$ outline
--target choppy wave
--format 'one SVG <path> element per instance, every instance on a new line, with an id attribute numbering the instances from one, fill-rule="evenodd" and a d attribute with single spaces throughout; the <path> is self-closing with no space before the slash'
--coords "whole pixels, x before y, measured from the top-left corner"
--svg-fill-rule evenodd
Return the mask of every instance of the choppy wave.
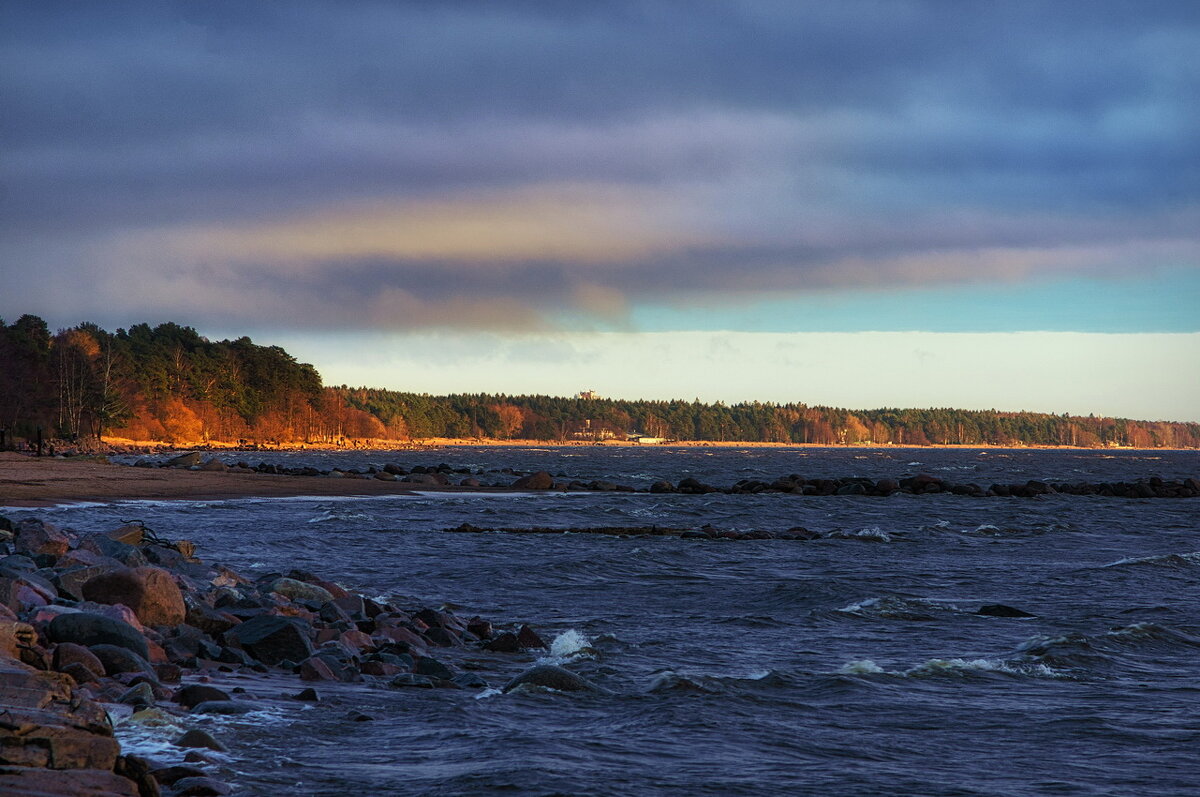
<path id="1" fill-rule="evenodd" d="M 1200 551 L 1196 552 L 1163 554 L 1143 557 L 1134 557 L 1124 558 L 1105 565 L 1102 567 L 1123 567 L 1135 565 L 1146 565 L 1158 567 L 1177 568 L 1184 568 L 1200 565 Z"/>
<path id="2" fill-rule="evenodd" d="M 868 598 L 848 605 L 837 610 L 838 612 L 866 617 L 884 619 L 919 620 L 935 620 L 937 614 L 957 610 L 954 604 L 919 598 L 907 598 L 896 596 L 883 596 Z"/>
<path id="3" fill-rule="evenodd" d="M 882 542 L 887 543 L 893 541 L 893 533 L 889 533 L 878 526 L 871 526 L 853 530 L 847 529 L 836 529 L 831 531 L 826 535 L 828 538 L 841 539 L 855 539 L 874 542 Z"/>
<path id="4" fill-rule="evenodd" d="M 694 692 L 714 694 L 751 687 L 759 688 L 783 685 L 789 681 L 785 675 L 773 670 L 758 670 L 742 675 L 723 675 L 697 674 L 671 670 L 665 670 L 655 674 L 646 691 L 653 694 Z"/>
<path id="5" fill-rule="evenodd" d="M 500 690 L 390 690 L 379 683 L 317 685 L 323 700 L 311 708 L 283 700 L 284 715 L 185 719 L 230 743 L 230 770 L 247 793 L 275 794 L 304 779 L 303 793 L 572 793 L 584 782 L 617 793 L 929 793 L 931 778 L 897 785 L 896 772 L 933 772 L 944 794 L 1006 793 L 1053 782 L 1066 770 L 1081 790 L 1137 792 L 1136 783 L 1176 797 L 1194 794 L 1195 719 L 1200 694 L 1200 621 L 1195 614 L 1197 500 L 1138 504 L 1102 498 L 1038 502 L 911 499 L 849 501 L 839 496 L 589 494 L 547 495 L 429 493 L 423 496 L 163 502 L 0 512 L 14 520 L 40 513 L 81 534 L 112 529 L 134 515 L 165 537 L 193 539 L 209 557 L 249 573 L 305 568 L 402 607 L 441 606 L 453 598 L 502 627 L 531 623 L 551 646 L 535 654 L 483 654 L 468 647 L 430 651 L 455 669 L 481 667 L 495 688 L 541 655 L 620 691 L 603 699 L 499 698 Z M 405 466 L 436 463 L 557 472 L 639 485 L 689 474 L 714 485 L 801 471 L 807 477 L 897 477 L 916 451 L 808 450 L 741 454 L 733 451 L 589 450 L 559 464 L 560 451 L 398 452 L 391 458 Z M 685 545 L 672 538 L 622 541 L 597 535 L 450 535 L 435 531 L 467 522 L 493 527 L 637 525 L 783 530 L 800 525 L 841 540 L 798 544 Z M 1088 472 L 1072 471 L 1075 453 L 991 453 L 979 482 L 1017 483 L 1029 478 L 1113 481 L 1146 474 L 1145 462 L 1080 454 Z M 130 750 L 170 763 L 186 752 L 169 744 L 180 730 L 118 727 Z M 981 603 L 995 600 L 1042 615 L 1022 621 L 975 615 Z M 973 458 L 964 451 L 922 450 L 912 473 Z M 1170 454 L 1163 477 L 1193 475 L 1195 453 Z M 348 726 L 344 716 L 351 703 L 372 714 L 376 723 Z M 329 455 L 322 465 L 362 466 L 363 453 Z M 529 766 L 548 750 L 556 751 L 556 768 Z M 1027 779 L 1015 785 L 1012 760 L 1030 764 Z M 1030 722 L 1029 705 L 1054 706 Z M 983 744 L 994 756 L 961 756 Z M 258 690 L 264 695 L 296 691 L 290 686 Z M 1068 722 L 1103 716 L 1103 726 Z M 914 741 L 913 728 L 936 729 Z"/>
<path id="6" fill-rule="evenodd" d="M 368 523 L 372 522 L 376 519 L 374 515 L 364 512 L 345 509 L 330 509 L 312 517 L 306 521 L 311 524 L 332 522 L 349 523 L 364 522 Z"/>
<path id="7" fill-rule="evenodd" d="M 962 658 L 933 658 L 906 669 L 888 670 L 869 659 L 849 661 L 837 673 L 848 675 L 881 675 L 904 678 L 933 678 L 945 676 L 967 676 L 974 673 L 997 673 L 1006 675 L 1042 678 L 1063 678 L 1068 676 L 1040 662 L 1026 662 L 987 658 L 966 659 Z"/>
<path id="8" fill-rule="evenodd" d="M 188 728 L 182 719 L 155 708 L 146 709 L 136 712 L 129 706 L 113 704 L 105 706 L 113 724 L 115 737 L 121 742 L 122 752 L 155 758 L 157 760 L 182 761 L 185 751 L 171 743 Z"/>
<path id="9" fill-rule="evenodd" d="M 1103 637 L 1116 643 L 1134 645 L 1141 648 L 1156 647 L 1161 645 L 1174 646 L 1200 647 L 1200 635 L 1196 632 L 1190 632 L 1150 622 L 1141 622 L 1115 628 L 1105 633 Z"/>
<path id="10" fill-rule="evenodd" d="M 1018 649 L 1021 656 L 1028 660 L 1044 663 L 1055 668 L 1102 674 L 1114 671 L 1142 671 L 1160 668 L 1163 659 L 1181 655 L 1191 658 L 1195 656 L 1195 648 L 1200 648 L 1200 636 L 1190 632 L 1153 623 L 1145 622 L 1118 627 L 1098 634 L 1069 633 L 1054 637 L 1039 635 L 1026 640 Z"/>

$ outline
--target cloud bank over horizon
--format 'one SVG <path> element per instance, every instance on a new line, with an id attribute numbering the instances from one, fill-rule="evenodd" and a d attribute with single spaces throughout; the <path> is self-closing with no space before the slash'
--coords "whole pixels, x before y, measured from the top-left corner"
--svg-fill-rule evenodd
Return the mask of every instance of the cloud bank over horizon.
<path id="1" fill-rule="evenodd" d="M 1158 281 L 1168 304 L 1179 279 L 1196 289 L 1200 259 L 1200 6 L 1189 2 L 937 3 L 682 2 L 548 3 L 143 3 L 110 7 L 52 3 L 5 6 L 0 15 L 0 315 L 36 312 L 60 323 L 171 319 L 199 326 L 308 330 L 441 328 L 526 332 L 580 326 L 619 330 L 644 328 L 655 307 L 718 309 L 813 295 L 971 287 L 981 291 L 1060 281 Z M 1200 330 L 1200 313 L 1189 322 L 1178 305 L 1172 330 Z M 1049 312 L 1013 328 L 1042 328 Z"/>

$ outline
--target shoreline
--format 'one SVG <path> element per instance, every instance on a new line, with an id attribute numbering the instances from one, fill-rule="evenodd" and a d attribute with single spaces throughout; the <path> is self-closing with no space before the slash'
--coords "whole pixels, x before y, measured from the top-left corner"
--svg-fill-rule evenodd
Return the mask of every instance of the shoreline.
<path id="1" fill-rule="evenodd" d="M 39 458 L 6 452 L 0 454 L 0 507 L 41 508 L 73 503 L 131 500 L 221 500 L 247 498 L 343 497 L 401 495 L 413 495 L 412 485 L 368 479 L 353 480 L 321 479 L 280 475 L 137 468 L 89 459 L 71 460 Z"/>
<path id="2" fill-rule="evenodd" d="M 996 484 L 956 483 L 925 474 L 870 479 L 855 476 L 805 479 L 795 475 L 741 480 L 731 486 L 704 484 L 688 476 L 677 483 L 661 479 L 649 485 L 619 484 L 602 480 L 583 482 L 543 471 L 527 474 L 506 470 L 492 472 L 500 481 L 475 479 L 466 468 L 457 472 L 468 476 L 456 484 L 447 465 L 433 472 L 415 466 L 412 473 L 391 464 L 369 472 L 322 471 L 311 468 L 287 468 L 224 466 L 214 459 L 203 465 L 200 453 L 193 451 L 172 466 L 140 467 L 113 463 L 102 457 L 44 458 L 0 451 L 0 508 L 45 508 L 81 503 L 110 503 L 118 501 L 211 501 L 253 498 L 342 498 L 416 496 L 426 493 L 505 494 L 559 492 L 613 492 L 658 494 L 759 493 L 788 493 L 800 496 L 854 495 L 885 497 L 900 492 L 915 494 L 942 493 L 979 497 L 1031 497 L 1053 493 L 1150 498 L 1187 498 L 1200 494 L 1200 479 L 1166 480 L 1156 477 L 1111 483 L 1057 483 Z"/>
<path id="3" fill-rule="evenodd" d="M 626 440 L 607 440 L 603 441 L 472 438 L 417 438 L 405 440 L 370 439 L 354 446 L 304 442 L 239 444 L 222 441 L 212 441 L 189 444 L 104 436 L 100 446 L 146 453 L 164 453 L 181 451 L 272 452 L 316 451 L 335 452 L 431 451 L 447 448 L 633 448 L 638 449 L 721 448 L 823 449 L 876 451 L 899 450 L 987 450 L 1020 451 L 1024 450 L 1129 452 L 1140 451 L 1200 451 L 1200 448 L 1157 447 L 1145 448 L 1118 446 L 1083 446 L 1036 444 L 1007 445 L 995 443 L 930 444 L 926 445 L 859 443 L 845 445 L 786 442 L 686 440 L 644 444 Z"/>

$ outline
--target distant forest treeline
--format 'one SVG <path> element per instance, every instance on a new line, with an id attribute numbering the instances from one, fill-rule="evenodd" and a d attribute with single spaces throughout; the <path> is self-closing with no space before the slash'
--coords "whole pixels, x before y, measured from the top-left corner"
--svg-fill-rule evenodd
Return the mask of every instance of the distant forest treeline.
<path id="1" fill-rule="evenodd" d="M 800 404 L 740 403 L 731 405 L 681 401 L 659 401 L 474 394 L 438 396 L 342 386 L 333 389 L 353 407 L 365 410 L 388 424 L 404 424 L 413 437 L 485 437 L 498 439 L 581 440 L 624 439 L 630 433 L 682 441 L 723 441 L 813 444 L 980 445 L 1049 445 L 1163 447 L 1200 447 L 1200 424 L 1138 421 L 1090 416 L 1084 417 L 1023 412 L 974 411 L 951 409 L 883 409 L 862 411 Z"/>
<path id="2" fill-rule="evenodd" d="M 167 323 L 152 328 L 144 323 L 110 333 L 90 323 L 51 334 L 42 318 L 25 314 L 10 326 L 0 319 L 0 427 L 9 437 L 32 437 L 40 427 L 47 436 L 76 440 L 104 435 L 187 444 L 208 442 L 313 443 L 441 437 L 558 441 L 623 439 L 633 434 L 669 440 L 837 444 L 1071 445 L 1200 448 L 1200 424 L 1030 413 L 944 409 L 884 409 L 863 411 L 789 403 L 704 404 L 698 401 L 631 401 L 590 397 L 511 396 L 482 394 L 437 396 L 368 388 L 324 387 L 316 370 L 277 347 L 256 346 L 248 337 L 211 343 L 191 328 Z"/>

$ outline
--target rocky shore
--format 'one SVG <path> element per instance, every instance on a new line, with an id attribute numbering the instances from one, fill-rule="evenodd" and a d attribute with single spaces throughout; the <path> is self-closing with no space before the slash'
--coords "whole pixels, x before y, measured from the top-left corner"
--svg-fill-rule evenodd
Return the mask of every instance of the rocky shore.
<path id="1" fill-rule="evenodd" d="M 641 487 L 602 480 L 576 480 L 563 473 L 554 475 L 546 471 L 519 473 L 511 469 L 475 470 L 443 463 L 436 466 L 413 465 L 410 469 L 396 463 L 345 470 L 322 470 L 311 466 L 293 467 L 262 463 L 253 466 L 244 461 L 228 465 L 213 457 L 205 459 L 199 452 L 190 452 L 159 462 L 142 459 L 134 467 L 183 469 L 212 472 L 279 475 L 396 482 L 415 490 L 463 488 L 462 489 L 672 493 L 701 495 L 713 493 L 738 494 L 776 493 L 804 496 L 867 496 L 884 497 L 899 493 L 918 495 L 946 493 L 955 495 L 981 497 L 1035 497 L 1052 494 L 1083 495 L 1134 498 L 1187 498 L 1200 496 L 1200 479 L 1190 478 L 1179 481 L 1150 477 L 1129 482 L 1050 482 L 1031 480 L 1016 484 L 994 484 L 958 483 L 926 474 L 892 478 L 872 479 L 863 477 L 807 478 L 797 474 L 784 475 L 772 480 L 745 479 L 728 486 L 710 485 L 688 476 L 675 482 L 663 479 Z"/>
<path id="2" fill-rule="evenodd" d="M 289 700 L 318 702 L 320 682 L 357 682 L 378 688 L 483 689 L 490 683 L 480 672 L 494 666 L 494 654 L 519 653 L 547 647 L 535 631 L 526 625 L 502 629 L 479 617 L 465 619 L 432 607 L 406 607 L 358 594 L 311 573 L 296 570 L 248 577 L 222 566 L 201 561 L 188 541 L 167 541 L 139 523 L 83 536 L 30 517 L 14 523 L 0 516 L 0 793 L 40 795 L 224 795 L 232 790 L 222 777 L 223 740 L 191 724 L 205 717 L 247 714 L 261 707 L 241 689 L 221 689 L 213 682 L 225 675 L 294 679 L 298 690 Z M 172 739 L 175 761 L 124 754 L 114 732 L 113 716 L 133 725 L 187 728 Z M 534 684 L 560 689 L 591 689 L 593 685 L 560 668 L 542 665 L 496 682 L 508 690 Z M 350 710 L 346 721 L 369 721 L 372 717 Z"/>
<path id="3" fill-rule="evenodd" d="M 0 506 L 48 506 L 64 502 L 133 499 L 176 500 L 215 500 L 243 497 L 351 496 L 411 495 L 419 491 L 509 492 L 516 491 L 611 492 L 695 495 L 776 493 L 797 496 L 885 497 L 896 494 L 924 495 L 945 494 L 972 497 L 1034 498 L 1057 494 L 1143 499 L 1158 498 L 1190 498 L 1200 495 L 1200 478 L 1164 479 L 1155 476 L 1120 482 L 1033 482 L 984 484 L 956 482 L 923 473 L 892 478 L 839 477 L 831 478 L 790 474 L 771 479 L 746 479 L 724 485 L 706 483 L 690 476 L 633 485 L 605 479 L 576 479 L 565 473 L 523 472 L 507 468 L 483 470 L 444 464 L 406 466 L 396 463 L 324 470 L 310 466 L 290 466 L 274 463 L 227 462 L 195 451 L 166 458 L 139 458 L 130 465 L 116 464 L 103 457 L 36 457 L 0 451 Z"/>

